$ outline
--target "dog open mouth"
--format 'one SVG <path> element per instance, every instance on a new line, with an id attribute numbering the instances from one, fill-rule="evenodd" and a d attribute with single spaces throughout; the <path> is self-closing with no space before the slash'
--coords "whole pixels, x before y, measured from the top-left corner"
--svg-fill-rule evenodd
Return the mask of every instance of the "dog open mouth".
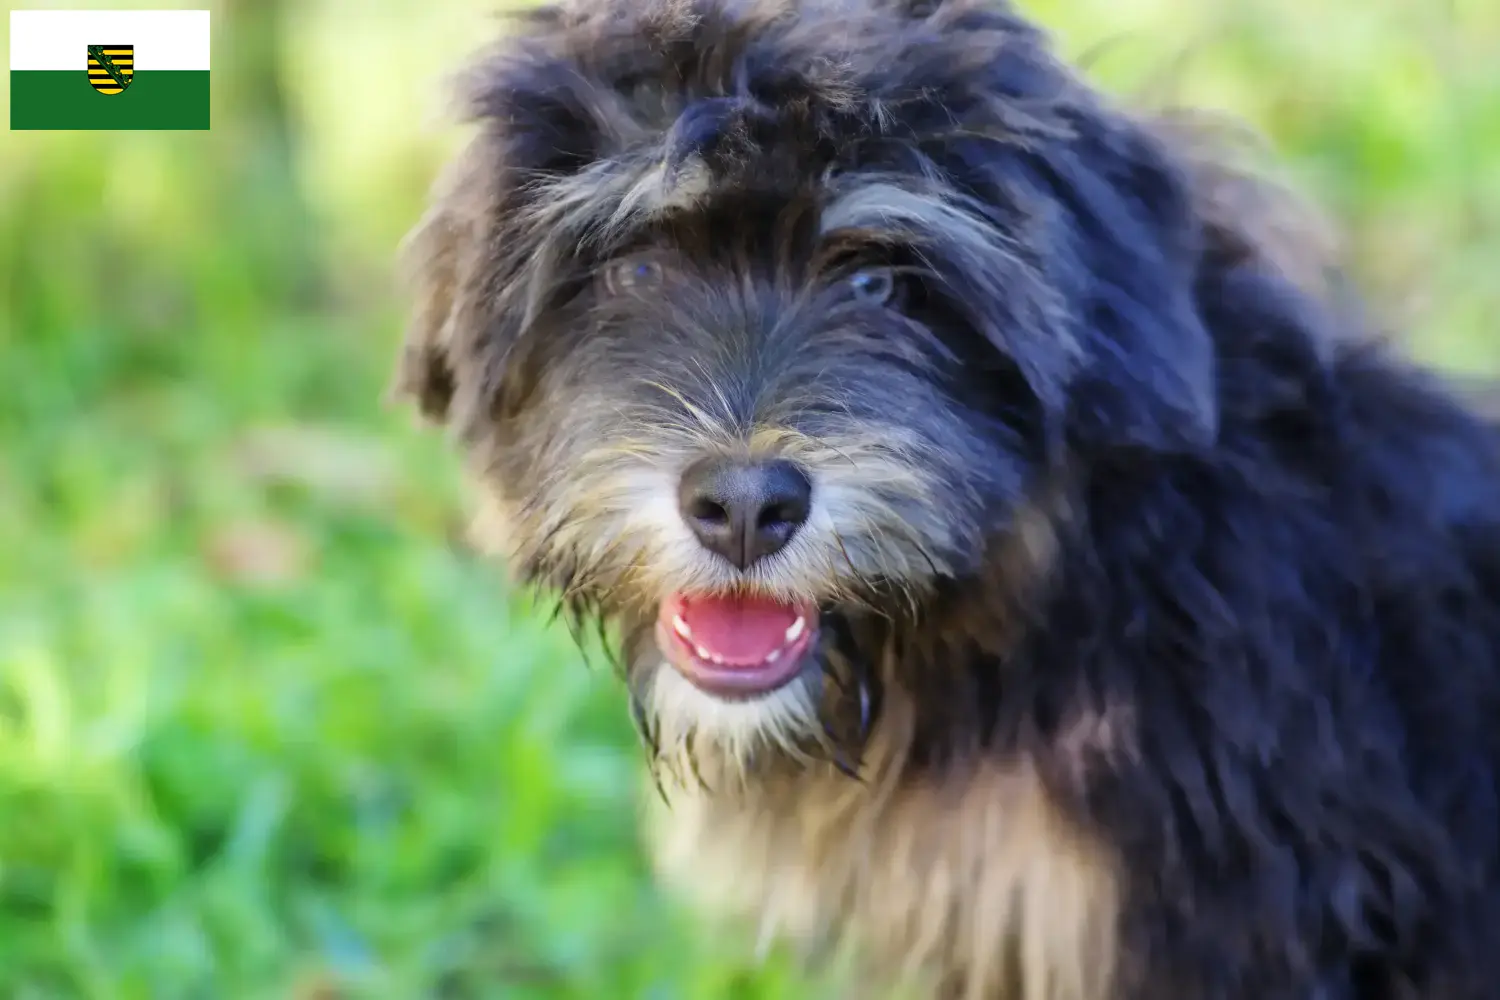
<path id="1" fill-rule="evenodd" d="M 818 615 L 816 605 L 792 603 L 743 594 L 717 595 L 688 595 L 677 593 L 662 602 L 656 629 L 657 643 L 670 663 L 695 687 L 718 697 L 743 699 L 768 693 L 790 682 L 799 672 L 817 631 Z"/>

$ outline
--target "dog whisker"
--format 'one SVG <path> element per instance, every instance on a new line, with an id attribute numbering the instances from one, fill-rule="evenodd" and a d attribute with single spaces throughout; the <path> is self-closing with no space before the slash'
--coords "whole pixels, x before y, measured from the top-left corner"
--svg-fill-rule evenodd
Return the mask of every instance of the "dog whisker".
<path id="1" fill-rule="evenodd" d="M 837 770 L 846 777 L 860 783 L 865 782 L 860 773 L 860 764 L 859 760 L 850 761 L 841 748 L 841 738 L 825 720 L 823 726 L 824 739 L 822 756 Z"/>
<path id="2" fill-rule="evenodd" d="M 853 560 L 850 556 L 841 533 L 836 530 L 831 533 L 837 544 L 838 548 L 851 572 L 858 572 Z"/>
<path id="3" fill-rule="evenodd" d="M 629 699 L 632 720 L 653 762 L 660 756 L 660 748 L 655 728 L 645 707 L 638 695 L 632 694 Z"/>
<path id="4" fill-rule="evenodd" d="M 696 729 L 689 733 L 684 744 L 684 755 L 690 771 L 700 790 L 707 794 L 712 794 L 712 790 L 703 776 L 697 749 L 697 744 L 699 733 Z"/>
<path id="5" fill-rule="evenodd" d="M 856 681 L 856 686 L 858 697 L 858 737 L 861 748 L 869 743 L 874 712 L 870 690 L 871 681 L 868 675 L 862 673 Z"/>

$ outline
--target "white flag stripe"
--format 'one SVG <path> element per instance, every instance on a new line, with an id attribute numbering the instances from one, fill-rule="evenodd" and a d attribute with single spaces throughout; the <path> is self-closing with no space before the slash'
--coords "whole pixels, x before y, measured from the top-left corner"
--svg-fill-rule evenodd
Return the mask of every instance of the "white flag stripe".
<path id="1" fill-rule="evenodd" d="M 10 13 L 10 70 L 17 71 L 67 70 L 86 71 L 88 44 L 133 44 L 135 70 L 142 72 L 156 70 L 209 70 L 210 19 L 208 10 L 174 11 L 53 11 L 19 10 Z"/>

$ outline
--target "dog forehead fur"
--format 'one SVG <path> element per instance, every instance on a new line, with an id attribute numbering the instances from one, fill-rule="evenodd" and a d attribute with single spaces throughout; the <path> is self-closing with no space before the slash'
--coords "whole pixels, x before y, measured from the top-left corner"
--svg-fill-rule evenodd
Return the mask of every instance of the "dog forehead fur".
<path id="1" fill-rule="evenodd" d="M 1159 1000 L 1166 997 L 1459 1000 L 1500 995 L 1500 806 L 1496 786 L 1500 695 L 1500 449 L 1495 431 L 1337 312 L 1328 239 L 1296 203 L 1223 160 L 1190 121 L 1132 115 L 1111 106 L 1051 56 L 1044 37 L 999 0 L 577 0 L 530 10 L 466 79 L 465 100 L 479 132 L 446 173 L 407 246 L 417 304 L 396 387 L 456 432 L 482 493 L 478 533 L 530 583 L 556 591 L 571 620 L 613 626 L 654 769 L 674 786 L 651 822 L 661 872 L 710 907 L 815 953 L 852 947 L 869 983 L 910 985 L 920 995 L 987 1000 Z M 755 706 L 713 701 L 661 663 L 651 625 L 669 593 L 738 588 L 821 606 L 817 669 Z M 815 509 L 783 554 L 739 573 L 707 557 L 683 527 L 674 499 L 676 474 L 703 453 L 792 459 L 812 478 Z M 909 312 L 863 310 L 840 297 L 849 259 L 897 264 L 925 293 Z M 600 292 L 611 266 L 633 260 L 659 267 L 659 284 L 641 295 Z"/>

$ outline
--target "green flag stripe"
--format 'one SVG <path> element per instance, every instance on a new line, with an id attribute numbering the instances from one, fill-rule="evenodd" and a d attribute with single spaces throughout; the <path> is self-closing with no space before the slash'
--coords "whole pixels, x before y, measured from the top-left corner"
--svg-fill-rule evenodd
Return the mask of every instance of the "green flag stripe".
<path id="1" fill-rule="evenodd" d="M 120 93 L 106 96 L 93 89 L 84 71 L 11 71 L 10 126 L 14 130 L 209 129 L 209 71 L 152 71 L 135 74 L 129 87 Z"/>

